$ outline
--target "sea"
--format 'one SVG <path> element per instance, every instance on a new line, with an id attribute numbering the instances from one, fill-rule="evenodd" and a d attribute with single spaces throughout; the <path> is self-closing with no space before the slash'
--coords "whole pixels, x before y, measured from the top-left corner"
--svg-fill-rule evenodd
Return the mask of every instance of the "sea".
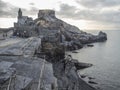
<path id="1" fill-rule="evenodd" d="M 79 50 L 76 51 L 79 53 L 71 53 L 72 57 L 79 60 L 80 62 L 84 62 L 93 64 L 93 66 L 89 68 L 84 69 L 79 71 L 79 73 L 88 76 L 86 77 L 90 77 L 94 78 L 93 81 L 99 83 L 96 85 L 92 85 L 99 88 L 102 90 L 120 90 L 120 30 L 105 30 L 104 32 L 108 33 L 107 34 L 108 40 L 105 42 L 103 42 L 93 43 L 94 47 L 89 47 L 85 46 L 85 47 Z M 100 31 L 86 31 L 93 34 L 96 34 Z"/>

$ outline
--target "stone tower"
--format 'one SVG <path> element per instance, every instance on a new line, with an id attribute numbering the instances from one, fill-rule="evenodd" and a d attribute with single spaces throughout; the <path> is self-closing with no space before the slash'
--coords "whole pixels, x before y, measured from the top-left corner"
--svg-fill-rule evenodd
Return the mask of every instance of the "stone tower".
<path id="1" fill-rule="evenodd" d="M 47 17 L 48 19 L 50 17 L 55 18 L 55 11 L 53 10 L 48 9 L 44 10 L 39 10 L 38 17 L 39 18 Z"/>
<path id="2" fill-rule="evenodd" d="M 21 18 L 22 18 L 22 13 L 21 8 L 19 8 L 18 13 L 18 19 Z"/>

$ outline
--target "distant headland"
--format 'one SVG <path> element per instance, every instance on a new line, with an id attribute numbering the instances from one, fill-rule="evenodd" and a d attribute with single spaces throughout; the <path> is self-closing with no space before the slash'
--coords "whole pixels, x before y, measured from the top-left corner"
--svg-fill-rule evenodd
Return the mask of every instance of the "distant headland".
<path id="1" fill-rule="evenodd" d="M 63 21 L 57 18 L 56 19 L 55 12 L 56 11 L 47 9 L 43 10 L 39 10 L 38 15 L 38 19 L 37 17 L 34 21 L 31 17 L 25 16 L 24 17 L 21 9 L 19 9 L 18 14 L 18 18 L 17 16 L 18 20 L 17 23 L 14 23 L 14 30 L 13 35 L 15 36 L 24 37 L 41 36 L 42 36 L 47 39 L 48 38 L 54 42 L 58 42 L 58 41 L 62 43 L 66 46 L 68 50 L 73 50 L 78 49 L 83 47 L 83 44 L 91 43 L 93 42 L 97 42 L 106 41 L 107 39 L 107 35 L 105 33 L 101 32 L 100 31 L 98 35 L 93 35 L 89 33 L 84 32 L 76 27 L 66 23 L 66 22 Z"/>

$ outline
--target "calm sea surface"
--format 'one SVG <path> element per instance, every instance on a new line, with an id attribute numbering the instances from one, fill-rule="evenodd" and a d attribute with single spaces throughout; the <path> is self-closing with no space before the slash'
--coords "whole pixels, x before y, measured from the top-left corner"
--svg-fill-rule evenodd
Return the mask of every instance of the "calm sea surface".
<path id="1" fill-rule="evenodd" d="M 75 58 L 79 60 L 81 62 L 93 63 L 91 64 L 95 65 L 91 67 L 83 70 L 79 72 L 82 74 L 84 74 L 88 76 L 96 78 L 93 81 L 97 82 L 99 87 L 103 90 L 120 90 L 120 30 L 115 30 L 117 31 L 103 31 L 106 32 L 108 36 L 108 40 L 106 42 L 100 43 L 93 43 L 94 45 L 94 47 L 85 47 L 82 49 L 78 50 L 79 53 L 72 53 L 73 58 Z M 98 33 L 98 31 L 87 31 L 92 33 L 94 34 Z"/>

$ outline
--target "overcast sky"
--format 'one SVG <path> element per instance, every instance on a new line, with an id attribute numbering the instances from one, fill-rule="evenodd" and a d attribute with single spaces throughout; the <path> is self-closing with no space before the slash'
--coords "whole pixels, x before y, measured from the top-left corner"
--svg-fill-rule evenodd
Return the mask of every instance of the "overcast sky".
<path id="1" fill-rule="evenodd" d="M 86 29 L 103 30 L 112 30 L 114 29 L 119 30 L 120 26 L 120 18 L 119 20 L 120 14 L 120 0 L 0 0 L 0 27 L 5 27 L 12 26 L 14 21 L 16 21 L 17 14 L 18 8 L 22 8 L 23 14 L 26 15 L 34 17 L 34 18 L 37 17 L 38 10 L 41 9 L 54 9 L 56 12 L 56 16 L 61 19 L 69 23 L 77 26 L 81 29 Z"/>

